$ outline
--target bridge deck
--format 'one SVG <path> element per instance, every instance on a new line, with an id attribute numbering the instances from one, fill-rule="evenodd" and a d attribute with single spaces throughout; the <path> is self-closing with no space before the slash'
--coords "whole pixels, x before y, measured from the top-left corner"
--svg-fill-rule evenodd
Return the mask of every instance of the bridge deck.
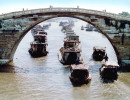
<path id="1" fill-rule="evenodd" d="M 39 9 L 27 10 L 15 12 L 8 13 L 6 14 L 0 15 L 0 20 L 12 18 L 13 16 L 17 17 L 22 15 L 35 14 L 39 13 L 54 12 L 75 12 L 82 13 L 91 14 L 103 16 L 114 18 L 120 20 L 125 20 L 130 21 L 130 17 L 120 15 L 112 13 L 110 13 L 103 11 L 91 10 L 87 9 L 75 8 L 42 8 L 44 9 Z"/>

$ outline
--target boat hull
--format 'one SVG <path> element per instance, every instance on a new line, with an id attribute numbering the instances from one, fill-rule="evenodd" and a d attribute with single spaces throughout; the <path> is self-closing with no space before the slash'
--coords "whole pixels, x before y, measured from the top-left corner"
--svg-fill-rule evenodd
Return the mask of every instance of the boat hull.
<path id="1" fill-rule="evenodd" d="M 115 81 L 118 77 L 117 70 L 117 68 L 103 68 L 103 67 L 99 69 L 101 77 L 104 79 L 110 79 L 108 80 L 114 79 Z"/>
<path id="2" fill-rule="evenodd" d="M 46 51 L 43 52 L 33 51 L 30 47 L 29 52 L 32 57 L 40 57 L 45 56 L 49 53 Z"/>
<path id="3" fill-rule="evenodd" d="M 106 53 L 104 52 L 99 51 L 99 52 L 94 51 L 92 55 L 94 60 L 98 61 L 102 61 L 104 58 L 107 62 L 108 57 Z"/>
<path id="4" fill-rule="evenodd" d="M 74 64 L 72 65 L 71 66 L 71 70 L 70 68 L 71 74 L 70 75 L 70 79 L 73 85 L 77 85 L 88 84 L 91 80 L 91 76 L 88 70 L 88 67 L 90 67 L 84 64 L 75 64 L 77 65 Z"/>
<path id="5" fill-rule="evenodd" d="M 83 79 L 84 78 L 78 78 L 71 76 L 70 75 L 70 79 L 73 85 L 77 85 L 88 84 L 91 80 L 91 75 L 89 73 L 89 76 Z"/>
<path id="6" fill-rule="evenodd" d="M 93 59 L 97 61 L 102 61 L 104 58 L 104 56 L 100 55 L 94 55 L 93 53 Z"/>
<path id="7" fill-rule="evenodd" d="M 66 54 L 66 55 L 61 53 L 61 51 L 59 51 L 58 56 L 59 61 L 63 64 L 66 65 L 76 64 L 76 59 L 77 61 L 78 56 L 76 52 L 70 52 Z M 79 63 L 82 63 L 82 61 L 81 57 L 79 57 L 80 61 Z"/>

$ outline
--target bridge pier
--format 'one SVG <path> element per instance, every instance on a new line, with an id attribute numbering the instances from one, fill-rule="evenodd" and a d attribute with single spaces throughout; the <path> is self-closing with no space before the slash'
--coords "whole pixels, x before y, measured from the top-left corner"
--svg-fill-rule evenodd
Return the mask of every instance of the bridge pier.
<path id="1" fill-rule="evenodd" d="M 130 71 L 130 60 L 122 60 L 121 65 L 121 69 L 124 70 L 125 68 L 126 71 Z"/>
<path id="2" fill-rule="evenodd" d="M 10 62 L 12 61 L 8 59 L 0 59 L 0 65 L 4 65 L 9 63 Z"/>
<path id="3" fill-rule="evenodd" d="M 127 65 L 129 65 L 130 63 L 130 33 L 119 33 L 117 34 L 111 39 L 113 44 L 117 50 L 118 54 L 116 55 L 119 56 L 119 57 L 121 61 L 122 62 L 120 62 L 122 66 Z"/>

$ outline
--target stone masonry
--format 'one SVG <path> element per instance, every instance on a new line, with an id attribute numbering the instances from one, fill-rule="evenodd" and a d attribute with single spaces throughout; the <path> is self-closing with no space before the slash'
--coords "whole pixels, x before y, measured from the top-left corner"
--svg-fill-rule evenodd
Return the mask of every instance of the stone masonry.
<path id="1" fill-rule="evenodd" d="M 31 28 L 41 22 L 45 21 L 45 20 L 57 17 L 71 17 L 75 18 L 80 19 L 89 23 L 93 25 L 98 28 L 101 32 L 101 33 L 105 35 L 111 43 L 115 50 L 119 63 L 119 64 L 124 63 L 130 63 L 130 18 L 119 15 L 109 13 L 105 12 L 91 10 L 76 8 L 48 8 L 46 9 L 40 9 L 23 11 L 17 12 L 13 12 L 8 14 L 0 15 L 0 64 L 6 64 L 10 62 L 13 58 L 15 52 L 17 48 L 17 47 L 22 39 Z"/>

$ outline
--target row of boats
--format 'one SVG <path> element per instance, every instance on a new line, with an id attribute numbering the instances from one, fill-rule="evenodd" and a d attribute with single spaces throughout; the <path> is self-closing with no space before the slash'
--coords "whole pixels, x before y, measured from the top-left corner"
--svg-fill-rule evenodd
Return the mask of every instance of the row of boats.
<path id="1" fill-rule="evenodd" d="M 79 36 L 77 36 L 73 30 L 66 30 L 66 34 L 65 32 L 66 35 L 64 39 L 64 42 L 63 47 L 60 48 L 59 53 L 59 58 L 60 62 L 66 65 L 75 64 L 76 63 L 76 59 L 79 59 L 81 62 L 81 56 L 80 52 L 83 51 L 81 49 L 81 45 L 79 40 Z"/>
<path id="2" fill-rule="evenodd" d="M 89 67 L 86 63 L 85 65 L 81 56 L 82 49 L 81 48 L 81 43 L 79 39 L 79 36 L 71 29 L 73 28 L 67 27 L 69 28 L 65 28 L 65 30 L 61 30 L 65 33 L 64 43 L 62 47 L 60 49 L 58 53 L 58 57 L 60 62 L 65 65 L 70 65 L 71 67 L 70 79 L 73 85 L 87 84 L 91 79 L 91 76 L 88 69 Z M 29 50 L 30 55 L 33 57 L 37 57 L 46 56 L 48 53 L 47 49 L 46 49 L 48 44 L 47 43 L 47 34 L 44 30 L 43 26 L 39 25 L 36 25 L 31 31 L 32 34 L 34 38 L 34 41 L 30 43 L 31 48 Z M 117 79 L 117 68 L 120 66 L 116 63 L 105 62 L 107 63 L 103 64 L 101 68 L 99 69 L 100 71 L 100 75 L 103 77 L 101 78 L 113 79 Z M 106 51 L 106 47 L 99 47 L 95 46 L 97 47 L 93 47 L 93 53 L 92 55 L 94 60 L 99 61 L 105 60 L 106 61 L 108 60 L 108 57 Z M 65 25 L 61 26 L 64 27 L 64 26 Z"/>
<path id="3" fill-rule="evenodd" d="M 47 43 L 47 32 L 44 31 L 44 25 L 43 27 L 40 25 L 36 25 L 32 30 L 31 28 L 31 32 L 34 38 L 34 41 L 30 43 L 31 48 L 29 50 L 30 55 L 33 57 L 37 57 L 46 56 L 48 53 L 47 49 L 46 49 L 48 44 Z"/>
<path id="4" fill-rule="evenodd" d="M 97 47 L 93 47 L 93 54 L 92 55 L 94 60 L 99 61 L 105 60 L 105 62 L 101 67 L 100 69 L 99 67 L 100 74 L 102 79 L 115 80 L 116 80 L 118 76 L 117 71 L 118 68 L 120 67 L 117 62 L 112 62 L 108 61 L 108 57 L 106 51 L 106 47 L 101 47 L 95 46 Z"/>
<path id="5" fill-rule="evenodd" d="M 81 43 L 79 39 L 79 36 L 77 35 L 76 34 L 71 28 L 67 28 L 65 31 L 65 35 L 63 47 L 61 47 L 58 54 L 59 60 L 62 64 L 66 65 L 70 65 L 71 69 L 70 79 L 73 85 L 88 83 L 91 79 L 91 76 L 88 70 L 88 66 L 87 68 L 86 65 L 84 63 L 82 58 L 81 57 L 81 51 L 82 53 L 81 47 Z"/>
<path id="6" fill-rule="evenodd" d="M 83 59 L 81 57 L 81 51 L 82 53 L 81 46 L 81 42 L 79 40 L 79 36 L 77 36 L 73 30 L 69 27 L 67 26 L 63 26 L 62 30 L 65 34 L 64 44 L 63 47 L 60 48 L 59 52 L 58 56 L 59 54 L 59 59 L 62 64 L 72 65 L 71 66 L 71 71 L 70 80 L 71 80 L 73 84 L 82 84 L 87 83 L 91 80 L 91 76 L 88 70 L 89 66 L 83 63 Z M 118 76 L 117 71 L 117 70 L 119 67 L 119 65 L 115 62 L 108 62 L 108 57 L 106 51 L 106 47 L 102 47 L 97 46 L 93 47 L 93 53 L 92 55 L 94 60 L 96 61 L 100 61 L 105 60 L 105 64 L 102 65 L 100 69 L 99 67 L 100 75 L 101 75 L 102 79 L 115 80 L 116 80 Z"/>

